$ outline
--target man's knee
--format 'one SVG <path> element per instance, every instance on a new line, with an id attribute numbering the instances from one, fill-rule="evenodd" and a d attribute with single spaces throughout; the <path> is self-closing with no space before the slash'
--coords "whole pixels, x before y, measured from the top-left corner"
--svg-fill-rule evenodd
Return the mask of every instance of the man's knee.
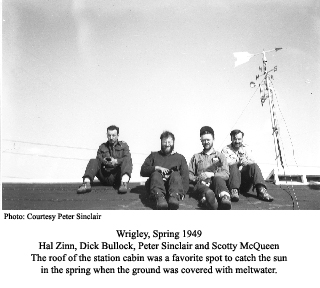
<path id="1" fill-rule="evenodd" d="M 101 169 L 101 165 L 98 159 L 90 159 L 87 165 L 84 175 L 83 174 L 83 179 L 88 178 L 89 178 L 91 182 L 92 182 L 95 176 L 97 176 L 97 175 Z"/>
<path id="2" fill-rule="evenodd" d="M 235 164 L 229 166 L 229 170 L 230 174 L 233 173 L 237 173 L 239 170 L 238 166 L 235 162 Z"/>
<path id="3" fill-rule="evenodd" d="M 158 171 L 154 171 L 149 178 L 150 188 L 150 192 L 152 193 L 159 190 L 160 188 L 161 192 L 163 190 L 165 190 L 164 181 L 162 177 L 162 174 Z"/>
<path id="4" fill-rule="evenodd" d="M 150 194 L 150 180 L 149 177 L 145 183 L 145 188 L 147 192 L 147 194 Z"/>
<path id="5" fill-rule="evenodd" d="M 205 196 L 205 195 L 208 191 L 212 191 L 207 185 L 198 183 L 195 187 L 195 191 L 198 195 L 200 199 L 201 198 Z"/>
<path id="6" fill-rule="evenodd" d="M 226 181 L 222 178 L 219 176 L 215 176 L 211 178 L 212 182 L 212 184 L 216 185 L 217 184 L 226 184 Z"/>
<path id="7" fill-rule="evenodd" d="M 149 181 L 153 180 L 157 180 L 161 179 L 162 181 L 162 174 L 158 171 L 154 171 L 151 175 L 149 179 L 151 180 Z"/>
<path id="8" fill-rule="evenodd" d="M 173 173 L 172 171 L 171 177 L 170 175 L 171 180 L 176 181 L 180 181 L 181 180 L 181 176 L 179 172 L 174 171 Z"/>
<path id="9" fill-rule="evenodd" d="M 132 160 L 130 159 L 124 159 L 124 161 L 122 162 L 120 166 L 121 168 L 122 174 L 128 174 L 131 178 L 132 168 Z"/>
<path id="10" fill-rule="evenodd" d="M 93 167 L 98 166 L 100 167 L 100 161 L 98 159 L 94 158 L 93 158 L 91 159 L 90 159 L 87 166 Z"/>
<path id="11" fill-rule="evenodd" d="M 218 203 L 216 199 L 215 193 L 210 189 L 208 189 L 207 191 L 206 189 L 205 196 L 207 204 L 207 207 L 212 210 L 217 210 L 218 208 Z"/>
<path id="12" fill-rule="evenodd" d="M 215 193 L 217 196 L 220 192 L 224 191 L 228 191 L 227 185 L 227 181 L 222 178 L 223 177 L 218 176 L 214 176 L 213 178 L 212 176 L 212 182 L 210 186 L 210 187 Z"/>
<path id="13" fill-rule="evenodd" d="M 249 169 L 250 170 L 255 172 L 256 171 L 260 171 L 260 166 L 259 168 L 258 164 L 254 163 L 250 164 L 247 165 Z"/>
<path id="14" fill-rule="evenodd" d="M 261 170 L 258 164 L 254 163 L 252 164 L 246 165 L 248 166 L 248 170 L 250 175 L 256 175 L 261 176 L 262 174 L 261 175 Z"/>

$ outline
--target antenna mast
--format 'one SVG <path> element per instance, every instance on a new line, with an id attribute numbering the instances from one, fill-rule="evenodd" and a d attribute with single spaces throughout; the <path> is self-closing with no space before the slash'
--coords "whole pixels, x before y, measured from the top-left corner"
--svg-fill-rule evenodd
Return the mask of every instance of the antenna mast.
<path id="1" fill-rule="evenodd" d="M 274 145 L 276 157 L 275 161 L 279 161 L 284 170 L 284 165 L 283 161 L 282 152 L 280 141 L 280 134 L 279 127 L 276 115 L 275 107 L 274 102 L 275 90 L 271 84 L 271 80 L 273 79 L 273 75 L 270 74 L 277 71 L 277 66 L 274 66 L 274 68 L 268 71 L 267 68 L 267 62 L 266 53 L 275 51 L 276 52 L 283 48 L 276 48 L 271 50 L 265 51 L 264 50 L 260 53 L 253 54 L 246 52 L 237 52 L 233 53 L 236 59 L 235 67 L 242 64 L 247 62 L 254 56 L 263 54 L 263 63 L 262 67 L 259 67 L 259 71 L 263 74 L 255 76 L 257 81 L 261 76 L 263 79 L 259 85 L 261 98 L 261 102 L 262 106 L 267 99 L 269 99 L 270 115 L 271 115 L 272 131 L 274 141 Z M 251 81 L 250 85 L 252 88 L 256 86 L 255 82 Z"/>
<path id="2" fill-rule="evenodd" d="M 261 98 L 261 102 L 262 106 L 267 99 L 269 100 L 269 106 L 271 119 L 273 139 L 274 139 L 274 145 L 276 158 L 275 160 L 279 162 L 284 170 L 284 165 L 283 161 L 282 152 L 280 141 L 280 132 L 276 114 L 274 100 L 274 88 L 270 84 L 272 78 L 273 80 L 273 75 L 270 74 L 277 71 L 277 66 L 274 66 L 274 68 L 268 71 L 267 68 L 267 62 L 266 53 L 269 52 L 281 50 L 283 48 L 275 48 L 274 50 L 264 51 L 259 54 L 263 54 L 263 66 L 258 68 L 262 73 L 262 75 L 257 75 L 256 80 L 262 76 L 264 79 L 259 85 Z M 251 86 L 252 84 L 254 82 L 251 82 Z"/>

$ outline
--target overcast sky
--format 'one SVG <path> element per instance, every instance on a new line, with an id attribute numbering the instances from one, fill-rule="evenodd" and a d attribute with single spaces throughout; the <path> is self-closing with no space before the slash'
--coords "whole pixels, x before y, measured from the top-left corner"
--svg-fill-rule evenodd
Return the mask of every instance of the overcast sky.
<path id="1" fill-rule="evenodd" d="M 267 102 L 261 107 L 259 91 L 250 87 L 262 64 L 262 55 L 255 56 L 247 63 L 235 68 L 233 52 L 248 52 L 253 54 L 279 47 L 283 47 L 280 51 L 267 54 L 269 70 L 277 66 L 273 81 L 280 109 L 278 114 L 284 150 L 288 164 L 294 164 L 292 145 L 298 166 L 320 166 L 319 142 L 320 138 L 320 86 L 320 42 L 319 0 L 266 1 L 249 0 L 237 1 L 67 1 L 4 0 L 2 26 L 3 66 L 2 123 L 2 176 L 4 181 L 45 180 L 80 180 L 89 159 L 95 157 L 98 146 L 106 140 L 106 128 L 113 123 L 120 127 L 120 138 L 129 144 L 133 157 L 134 166 L 133 179 L 138 179 L 141 165 L 150 152 L 160 149 L 160 134 L 165 130 L 171 130 L 176 136 L 176 151 L 184 155 L 188 163 L 193 154 L 202 151 L 198 132 L 203 125 L 210 125 L 215 131 L 215 149 L 220 150 L 230 142 L 229 132 L 236 127 L 245 133 L 244 141 L 250 145 L 265 176 L 270 172 L 275 161 L 269 106 Z"/>

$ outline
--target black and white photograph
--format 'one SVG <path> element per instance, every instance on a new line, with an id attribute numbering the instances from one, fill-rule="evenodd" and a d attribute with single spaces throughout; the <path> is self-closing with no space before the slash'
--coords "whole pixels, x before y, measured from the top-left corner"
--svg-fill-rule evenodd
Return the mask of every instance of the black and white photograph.
<path id="1" fill-rule="evenodd" d="M 296 285 L 316 286 L 317 259 L 320 255 L 318 225 L 320 206 L 320 23 L 320 2 L 316 0 L 165 0 L 161 1 L 123 0 L 2 0 L 1 158 L 2 214 L 2 263 L 6 287 L 16 287 L 30 283 L 33 287 L 107 285 L 142 287 L 180 284 L 189 287 L 207 282 L 228 287 L 243 283 L 246 287 Z"/>

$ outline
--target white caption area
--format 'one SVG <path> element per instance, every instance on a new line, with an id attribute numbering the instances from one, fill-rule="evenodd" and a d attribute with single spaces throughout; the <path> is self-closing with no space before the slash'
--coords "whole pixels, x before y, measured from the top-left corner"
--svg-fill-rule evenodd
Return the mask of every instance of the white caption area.
<path id="1" fill-rule="evenodd" d="M 319 240 L 313 221 L 317 212 L 304 212 L 300 215 L 280 212 L 261 212 L 231 211 L 219 213 L 215 211 L 187 212 L 182 211 L 170 212 L 157 211 L 149 212 L 115 211 L 117 212 L 101 212 L 101 220 L 2 220 L 3 231 L 2 246 L 4 280 L 12 287 L 32 282 L 32 287 L 55 286 L 60 285 L 64 287 L 68 285 L 83 287 L 94 285 L 118 285 L 122 287 L 126 285 L 144 287 L 159 287 L 177 285 L 192 287 L 201 283 L 223 284 L 229 286 L 245 281 L 247 287 L 267 287 L 273 283 L 302 285 L 316 280 L 309 275 L 316 275 L 316 262 L 319 256 L 319 251 L 316 247 Z M 34 214 L 55 214 L 58 212 L 33 211 Z M 58 213 L 76 215 L 77 211 L 59 211 Z"/>

